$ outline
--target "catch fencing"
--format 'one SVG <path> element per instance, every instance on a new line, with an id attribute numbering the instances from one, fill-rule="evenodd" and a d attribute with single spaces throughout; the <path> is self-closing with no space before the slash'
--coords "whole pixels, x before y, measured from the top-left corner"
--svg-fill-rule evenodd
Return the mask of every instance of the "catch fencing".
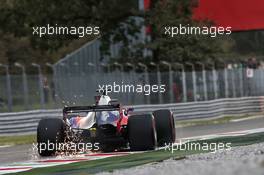
<path id="1" fill-rule="evenodd" d="M 96 89 L 103 85 L 113 85 L 113 83 L 130 86 L 147 85 L 165 86 L 165 92 L 159 93 L 151 92 L 148 96 L 143 92 L 130 91 L 111 93 L 110 96 L 117 99 L 124 105 L 159 104 L 195 102 L 226 98 L 231 98 L 257 96 L 264 96 L 264 68 L 259 66 L 255 69 L 251 69 L 245 65 L 237 64 L 222 65 L 222 69 L 216 69 L 213 64 L 194 63 L 196 64 L 188 63 L 182 64 L 171 62 L 160 61 L 159 63 L 140 64 L 124 63 L 101 63 L 100 43 L 99 39 L 85 45 L 67 56 L 54 65 L 47 64 L 53 73 L 49 75 L 43 75 L 43 65 L 39 65 L 38 70 L 38 75 L 26 74 L 26 70 L 19 75 L 9 75 L 8 71 L 5 75 L 0 75 L 0 112 L 7 112 L 40 109 L 55 109 L 60 108 L 66 105 L 87 105 L 94 104 L 94 97 Z M 119 45 L 111 45 L 111 57 L 117 57 Z"/>
<path id="2" fill-rule="evenodd" d="M 253 97 L 231 98 L 219 99 L 208 101 L 193 102 L 183 103 L 163 104 L 151 105 L 138 105 L 132 106 L 134 109 L 134 113 L 148 113 L 160 109 L 170 109 L 173 113 L 176 120 L 205 119 L 209 119 L 218 117 L 229 116 L 233 116 L 249 114 L 258 114 L 264 112 L 264 95 L 259 97 Z M 50 117 L 56 117 L 54 118 L 62 117 L 62 109 L 58 109 L 54 110 L 38 110 L 25 112 L 11 113 L 0 113 L 0 136 L 12 135 L 16 135 L 35 134 L 38 122 L 41 118 Z"/>
<path id="3" fill-rule="evenodd" d="M 92 104 L 95 92 L 99 85 L 113 84 L 113 83 L 129 85 L 147 84 L 154 85 L 165 85 L 166 89 L 165 93 L 153 93 L 149 96 L 146 96 L 142 93 L 135 93 L 127 92 L 110 94 L 115 98 L 118 98 L 123 104 L 128 105 L 175 103 L 198 101 L 204 101 L 216 99 L 255 96 L 264 96 L 264 67 L 259 67 L 256 69 L 251 69 L 245 65 L 239 64 L 230 64 L 222 66 L 222 69 L 217 69 L 213 63 L 209 64 L 204 64 L 200 62 L 180 64 L 175 62 L 165 62 L 144 64 L 140 63 L 133 64 L 128 62 L 124 63 L 114 63 L 108 64 L 109 58 L 119 58 L 121 45 L 111 43 L 108 56 L 103 54 L 100 49 L 101 45 L 100 38 L 86 44 L 82 47 L 66 56 L 54 65 L 54 87 L 57 97 L 57 102 L 62 102 L 71 105 L 75 104 L 82 105 Z"/>
<path id="4" fill-rule="evenodd" d="M 112 67 L 111 71 L 107 70 L 95 70 L 87 68 L 83 70 L 74 67 L 70 69 L 65 66 L 59 67 L 55 75 L 56 79 L 55 84 L 57 96 L 59 97 L 58 101 L 62 101 L 70 103 L 69 105 L 77 104 L 82 105 L 93 104 L 95 91 L 101 85 L 113 85 L 113 83 L 121 86 L 130 85 L 134 86 L 143 85 L 156 85 L 159 87 L 164 84 L 165 92 L 159 93 L 155 93 L 151 92 L 150 95 L 145 95 L 147 92 L 132 92 L 127 90 L 122 92 L 110 93 L 113 98 L 117 98 L 123 104 L 127 105 L 180 103 L 198 101 L 205 101 L 224 98 L 230 98 L 256 96 L 260 96 L 264 95 L 264 69 L 260 68 L 256 69 L 251 69 L 240 67 L 226 68 L 218 70 L 213 69 L 207 70 L 200 70 L 186 71 L 184 68 L 180 69 L 172 69 L 172 63 L 169 63 L 168 67 L 169 71 L 161 72 L 158 70 L 147 68 L 142 72 L 132 70 L 128 71 L 123 71 L 123 65 L 119 65 L 120 68 L 116 68 Z M 249 69 L 252 73 L 252 76 L 247 74 Z"/>

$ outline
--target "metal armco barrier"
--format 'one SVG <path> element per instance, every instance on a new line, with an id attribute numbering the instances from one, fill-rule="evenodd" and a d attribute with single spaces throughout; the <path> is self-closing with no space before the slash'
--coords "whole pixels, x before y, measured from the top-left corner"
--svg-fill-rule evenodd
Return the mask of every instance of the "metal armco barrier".
<path id="1" fill-rule="evenodd" d="M 184 103 L 171 104 L 153 105 L 139 105 L 134 107 L 136 112 L 140 113 L 141 112 L 150 112 L 154 110 L 161 109 L 169 109 L 173 112 L 174 116 L 177 120 L 200 119 L 212 118 L 225 116 L 232 115 L 237 115 L 254 113 L 263 112 L 264 97 L 243 97 L 239 98 L 228 98 L 220 99 L 209 101 L 194 102 Z"/>
<path id="2" fill-rule="evenodd" d="M 0 135 L 21 135 L 35 133 L 38 123 L 41 118 L 50 117 L 54 117 L 59 118 L 57 117 L 62 117 L 62 110 L 58 109 L 60 110 L 39 110 L 22 112 L 14 113 L 0 113 Z"/>
<path id="3" fill-rule="evenodd" d="M 264 98 L 263 96 L 259 97 L 252 97 L 230 98 L 226 98 L 209 101 L 193 102 L 185 103 L 150 105 L 140 105 L 134 106 L 134 113 L 141 113 L 151 112 L 155 110 L 162 109 L 170 109 L 173 113 L 176 120 L 201 119 L 220 117 L 233 115 L 231 116 L 246 114 L 258 113 L 263 112 Z M 13 113 L 0 113 L 0 136 L 9 135 L 17 135 L 30 134 L 35 133 L 37 128 L 38 122 L 41 118 L 50 117 L 62 117 L 62 109 L 58 109 L 54 110 L 39 110 L 23 112 Z"/>

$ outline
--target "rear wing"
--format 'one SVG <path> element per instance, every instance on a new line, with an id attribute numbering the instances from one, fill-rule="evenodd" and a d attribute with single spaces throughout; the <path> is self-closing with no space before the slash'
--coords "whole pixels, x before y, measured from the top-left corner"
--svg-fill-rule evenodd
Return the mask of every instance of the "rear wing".
<path id="1" fill-rule="evenodd" d="M 111 105 L 100 105 L 96 106 L 98 105 L 90 106 L 81 106 L 65 107 L 63 109 L 63 115 L 70 114 L 68 113 L 84 112 L 90 112 L 94 111 L 92 112 L 104 111 L 108 111 L 119 110 L 120 108 L 120 104 L 115 104 Z"/>

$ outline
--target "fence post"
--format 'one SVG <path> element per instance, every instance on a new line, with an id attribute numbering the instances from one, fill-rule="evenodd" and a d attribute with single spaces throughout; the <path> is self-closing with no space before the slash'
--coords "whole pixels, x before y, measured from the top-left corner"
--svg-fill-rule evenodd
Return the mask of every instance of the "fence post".
<path id="1" fill-rule="evenodd" d="M 216 100 L 218 97 L 218 92 L 217 89 L 218 91 L 217 86 L 217 75 L 216 71 L 215 66 L 214 64 L 210 64 L 212 67 L 213 81 L 214 95 Z"/>
<path id="2" fill-rule="evenodd" d="M 197 90 L 196 75 L 195 68 L 194 64 L 190 63 L 186 63 L 186 65 L 188 65 L 192 67 L 192 75 L 193 89 L 193 95 L 194 101 L 197 101 Z"/>
<path id="3" fill-rule="evenodd" d="M 6 74 L 6 84 L 7 90 L 8 110 L 10 112 L 12 112 L 13 102 L 12 96 L 11 81 L 9 70 L 9 66 L 8 65 L 4 65 L 0 63 L 0 67 L 1 67 L 5 68 Z"/>
<path id="4" fill-rule="evenodd" d="M 260 94 L 262 97 L 264 90 L 264 81 L 263 77 L 264 79 L 263 71 L 263 67 L 259 68 L 260 70 L 260 76 L 261 74 L 260 79 L 261 85 L 261 89 L 260 93 L 262 94 Z"/>
<path id="5" fill-rule="evenodd" d="M 206 75 L 205 65 L 203 63 L 199 62 L 196 63 L 202 67 L 202 72 L 203 86 L 204 96 L 205 100 L 208 100 L 207 90 Z"/>
<path id="6" fill-rule="evenodd" d="M 187 102 L 187 93 L 186 78 L 185 69 L 183 64 L 177 63 L 176 62 L 174 63 L 173 64 L 180 67 L 181 68 L 182 78 L 182 84 L 183 98 L 183 102 Z"/>
<path id="7" fill-rule="evenodd" d="M 139 66 L 143 68 L 144 68 L 144 73 L 145 75 L 144 74 L 145 80 L 145 84 L 149 84 L 149 78 L 148 69 L 146 65 L 140 62 L 139 61 L 138 66 Z M 147 104 L 150 104 L 150 99 L 148 94 L 146 98 Z M 144 96 L 146 96 L 145 94 Z"/>
<path id="8" fill-rule="evenodd" d="M 60 62 L 58 65 L 58 70 L 59 70 L 57 74 L 56 72 L 57 79 L 58 81 L 54 82 L 56 83 L 56 94 L 61 94 L 57 96 L 60 101 L 61 99 L 61 101 L 64 106 L 66 102 L 69 98 L 70 95 L 71 97 L 71 83 L 68 88 L 68 92 L 69 96 L 67 97 L 65 97 L 63 93 L 60 90 L 59 92 L 59 87 L 61 87 L 60 82 L 64 82 L 65 80 L 65 78 L 66 76 L 68 80 L 70 77 L 70 73 L 68 69 L 68 67 L 64 62 Z M 59 76 L 60 79 L 58 79 L 58 74 Z"/>
<path id="9" fill-rule="evenodd" d="M 114 62 L 115 67 L 116 66 L 119 66 L 120 67 L 119 71 L 121 75 L 121 86 L 124 82 L 123 83 L 124 79 L 124 66 L 123 65 L 116 62 Z M 128 99 L 124 100 L 124 96 L 125 96 L 124 92 L 121 92 L 121 98 L 124 104 L 125 101 L 128 101 Z M 128 98 L 128 95 L 127 96 Z"/>
<path id="10" fill-rule="evenodd" d="M 161 61 L 161 64 L 168 66 L 169 70 L 169 79 L 170 93 L 170 103 L 173 103 L 174 99 L 173 101 L 174 98 L 172 97 L 174 97 L 173 92 L 173 73 L 171 64 L 165 61 Z"/>
<path id="11" fill-rule="evenodd" d="M 50 86 L 51 84 L 50 90 L 51 96 L 53 103 L 54 107 L 58 107 L 56 105 L 57 100 L 56 97 L 56 84 L 55 86 L 56 79 L 56 75 L 57 73 L 55 67 L 50 63 L 46 63 L 46 66 L 50 68 L 52 71 L 52 76 Z"/>
<path id="12" fill-rule="evenodd" d="M 45 109 L 45 105 L 44 94 L 43 82 L 43 78 L 42 74 L 41 67 L 39 64 L 33 63 L 32 62 L 32 66 L 37 68 L 38 69 L 39 85 L 40 98 L 40 102 L 42 109 Z"/>
<path id="13" fill-rule="evenodd" d="M 235 83 L 235 70 L 236 69 L 232 68 L 232 78 L 231 76 L 232 80 L 232 87 L 233 97 L 236 97 L 236 90 L 235 86 L 236 88 Z"/>
<path id="14" fill-rule="evenodd" d="M 157 82 L 159 86 L 161 85 L 161 81 L 160 66 L 159 65 L 153 62 L 150 62 L 151 67 L 152 66 L 155 66 L 157 71 Z M 163 104 L 163 98 L 161 93 L 158 93 L 159 100 L 159 104 Z"/>
<path id="15" fill-rule="evenodd" d="M 7 89 L 8 93 L 7 91 L 8 95 L 8 111 L 12 111 L 13 107 L 13 102 L 12 91 L 11 87 L 12 89 L 11 84 L 11 78 L 9 73 L 9 69 L 7 66 L 8 71 L 7 69 L 7 76 L 6 74 L 7 82 Z"/>
<path id="16" fill-rule="evenodd" d="M 244 90 L 243 83 L 243 67 L 241 67 L 239 68 L 240 72 L 239 70 L 240 85 L 240 96 L 243 97 L 244 95 L 243 88 Z"/>
<path id="17" fill-rule="evenodd" d="M 218 93 L 217 89 L 218 91 L 217 86 L 217 74 L 215 69 L 214 67 L 213 72 L 214 86 L 215 95 L 215 99 L 219 98 L 218 97 Z"/>
<path id="18" fill-rule="evenodd" d="M 15 65 L 17 67 L 21 68 L 22 72 L 23 86 L 24 102 L 25 108 L 26 110 L 29 109 L 29 101 L 28 88 L 27 77 L 25 67 L 21 64 L 16 62 Z"/>
<path id="19" fill-rule="evenodd" d="M 225 87 L 225 97 L 228 98 L 229 97 L 228 84 L 228 71 L 226 67 L 226 65 L 224 69 L 224 73 Z"/>
<path id="20" fill-rule="evenodd" d="M 157 67 L 157 74 L 158 84 L 161 85 L 161 74 L 160 69 L 158 64 Z M 159 103 L 162 104 L 163 104 L 163 97 L 161 93 L 159 91 Z"/>
<path id="21" fill-rule="evenodd" d="M 182 74 L 183 88 L 183 96 L 184 102 L 187 102 L 187 90 L 186 79 L 186 75 L 184 67 L 182 70 Z"/>
<path id="22" fill-rule="evenodd" d="M 79 71 L 80 69 L 80 65 L 78 61 L 76 61 L 72 63 L 73 71 L 73 81 L 76 82 L 72 84 L 80 84 L 80 80 L 81 82 L 80 77 Z M 80 95 L 77 89 L 75 88 L 77 87 L 72 88 L 74 89 L 73 91 L 73 95 L 72 99 L 73 98 L 70 102 L 74 104 L 74 106 L 77 102 L 77 97 Z M 72 56 L 75 58 L 74 60 L 78 59 L 79 52 L 76 52 L 78 53 Z"/>
<path id="23" fill-rule="evenodd" d="M 127 62 L 125 64 L 126 66 L 131 68 L 132 71 L 129 71 L 130 83 L 131 84 L 135 84 L 136 77 L 135 73 L 136 75 L 136 69 L 134 64 Z M 135 97 L 134 92 L 131 92 L 129 91 L 130 100 L 128 101 L 129 105 L 132 104 L 136 103 L 135 102 Z"/>

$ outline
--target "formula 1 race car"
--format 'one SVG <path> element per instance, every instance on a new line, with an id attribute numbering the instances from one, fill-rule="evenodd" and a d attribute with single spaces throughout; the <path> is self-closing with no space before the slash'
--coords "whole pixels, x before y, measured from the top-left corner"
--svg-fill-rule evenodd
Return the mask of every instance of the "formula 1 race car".
<path id="1" fill-rule="evenodd" d="M 105 152 L 111 152 L 116 150 L 129 149 L 133 151 L 153 150 L 158 146 L 163 146 L 167 144 L 175 142 L 175 127 L 173 115 L 170 110 L 158 110 L 151 113 L 143 114 L 130 114 L 134 109 L 123 107 L 118 103 L 110 98 L 105 91 L 103 93 L 96 97 L 96 104 L 91 106 L 84 106 L 64 107 L 63 112 L 63 119 L 55 118 L 47 118 L 41 119 L 38 125 L 37 132 L 38 151 L 41 156 L 50 156 L 60 152 L 69 151 L 73 144 L 78 144 L 82 143 L 82 147 L 89 142 L 93 150 L 97 151 L 98 150 Z M 60 145 L 66 144 L 68 145 L 65 147 Z M 78 147 L 78 149 L 83 149 Z"/>

